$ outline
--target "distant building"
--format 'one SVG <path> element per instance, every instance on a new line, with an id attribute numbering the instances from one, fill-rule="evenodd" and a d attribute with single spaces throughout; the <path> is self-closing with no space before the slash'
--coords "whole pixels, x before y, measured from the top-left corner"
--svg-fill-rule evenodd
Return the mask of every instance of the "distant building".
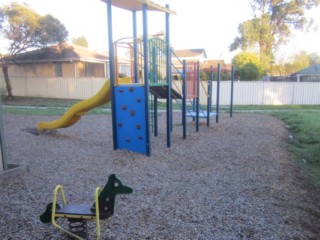
<path id="1" fill-rule="evenodd" d="M 109 78 L 109 59 L 107 55 L 76 45 L 66 44 L 64 43 L 24 53 L 17 55 L 9 66 L 9 77 L 43 77 L 47 78 L 66 77 L 98 77 Z M 120 72 L 125 73 L 130 69 L 130 66 L 124 60 Z"/>
<path id="2" fill-rule="evenodd" d="M 272 81 L 293 82 L 320 82 L 320 64 L 316 64 L 301 70 L 295 73 L 288 76 L 270 76 L 269 78 L 263 79 L 266 80 Z"/>
<path id="3" fill-rule="evenodd" d="M 205 50 L 206 49 L 183 49 L 181 50 L 174 50 L 174 54 L 172 54 L 172 64 L 177 68 L 182 68 L 182 65 L 178 58 L 182 61 L 182 60 L 186 60 L 188 62 L 199 62 L 202 67 L 207 57 Z"/>
<path id="4" fill-rule="evenodd" d="M 204 65 L 203 67 L 205 71 L 210 71 L 211 67 L 212 67 L 214 72 L 217 71 L 218 67 L 218 64 L 220 64 L 220 71 L 223 72 L 231 72 L 232 65 L 230 64 L 226 64 L 224 60 L 205 60 Z"/>
<path id="5" fill-rule="evenodd" d="M 316 64 L 301 70 L 291 75 L 291 77 L 296 77 L 296 78 L 298 82 L 303 81 L 305 82 L 320 81 L 320 64 Z"/>

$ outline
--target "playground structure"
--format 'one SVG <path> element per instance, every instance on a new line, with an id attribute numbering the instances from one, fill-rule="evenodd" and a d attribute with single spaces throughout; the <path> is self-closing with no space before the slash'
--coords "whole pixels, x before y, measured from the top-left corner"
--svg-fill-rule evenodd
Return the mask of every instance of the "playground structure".
<path id="1" fill-rule="evenodd" d="M 47 205 L 46 210 L 40 217 L 41 223 L 52 223 L 57 228 L 70 236 L 80 240 L 88 237 L 86 220 L 92 220 L 96 222 L 97 239 L 100 239 L 100 220 L 110 220 L 110 217 L 114 214 L 115 198 L 117 194 L 128 194 L 132 193 L 132 188 L 123 185 L 119 179 L 113 174 L 109 176 L 108 181 L 104 188 L 97 187 L 95 191 L 94 204 L 85 204 L 77 205 L 67 204 L 62 185 L 56 185 L 54 192 L 53 201 Z M 64 218 L 69 220 L 69 231 L 56 221 L 57 218 Z M 60 194 L 63 205 L 59 205 L 57 202 L 59 192 Z"/>
<path id="2" fill-rule="evenodd" d="M 196 129 L 199 130 L 199 118 L 206 118 L 209 126 L 210 116 L 215 115 L 218 122 L 219 110 L 216 106 L 216 112 L 212 114 L 212 71 L 208 87 L 207 100 L 207 109 L 202 109 L 199 102 L 200 76 L 200 70 L 199 63 L 181 61 L 183 68 L 179 69 L 171 64 L 172 55 L 176 56 L 170 47 L 169 16 L 174 13 L 168 6 L 164 7 L 147 0 L 133 0 L 129 1 L 119 0 L 101 0 L 107 3 L 109 49 L 110 79 L 95 96 L 76 104 L 67 111 L 63 117 L 58 120 L 47 123 L 41 123 L 37 125 L 38 130 L 43 130 L 68 127 L 75 123 L 86 113 L 91 109 L 106 103 L 111 100 L 112 116 L 113 143 L 114 149 L 125 149 L 151 156 L 151 146 L 150 137 L 152 128 L 156 137 L 158 133 L 157 125 L 158 109 L 158 100 L 163 98 L 166 102 L 167 147 L 171 147 L 172 117 L 172 102 L 173 98 L 180 105 L 182 110 L 183 138 L 186 138 L 187 128 L 187 117 L 192 117 L 196 122 Z M 115 175 L 111 175 L 107 184 L 103 190 L 97 188 L 95 194 L 95 201 L 93 205 L 67 205 L 62 186 L 58 185 L 55 189 L 52 203 L 48 204 L 46 211 L 40 218 L 42 222 L 47 223 L 51 222 L 54 226 L 77 239 L 83 239 L 87 237 L 86 225 L 85 220 L 95 220 L 97 227 L 97 238 L 100 239 L 100 220 L 110 218 L 113 213 L 114 208 L 115 194 L 131 193 L 132 189 L 122 185 Z M 112 6 L 132 11 L 133 21 L 133 37 L 113 41 L 112 20 Z M 148 38 L 147 11 L 159 11 L 165 13 L 165 40 L 158 38 Z M 119 78 L 120 73 L 118 71 L 119 53 L 124 50 L 130 56 L 131 74 L 125 78 Z M 143 39 L 138 39 L 137 34 L 137 26 L 136 11 L 142 11 L 143 23 Z M 172 85 L 172 77 L 173 73 L 182 77 L 182 92 L 177 91 Z M 64 228 L 56 222 L 56 218 L 68 218 L 70 231 Z M 63 203 L 63 207 L 57 204 L 57 196 L 60 191 Z"/>
<path id="3" fill-rule="evenodd" d="M 216 116 L 216 122 L 219 121 L 220 66 L 218 66 L 217 87 L 217 98 L 215 112 L 212 111 L 212 85 L 213 77 L 212 68 L 206 92 L 207 98 L 206 108 L 199 103 L 200 87 L 200 68 L 199 63 L 182 61 L 175 54 L 170 45 L 170 30 L 169 17 L 176 12 L 169 9 L 168 4 L 164 7 L 150 1 L 140 0 L 127 1 L 119 0 L 101 0 L 107 3 L 110 78 L 96 95 L 73 106 L 59 119 L 51 122 L 41 122 L 36 126 L 39 131 L 67 127 L 74 124 L 91 109 L 111 101 L 112 117 L 113 145 L 114 150 L 119 149 L 125 149 L 151 156 L 151 132 L 158 136 L 158 101 L 166 101 L 166 117 L 167 147 L 171 147 L 172 117 L 173 100 L 179 105 L 182 111 L 183 139 L 187 137 L 187 117 L 192 117 L 196 124 L 196 131 L 199 131 L 199 118 L 206 118 L 208 127 L 210 123 L 210 117 Z M 132 12 L 133 26 L 133 36 L 113 41 L 112 6 L 121 8 Z M 148 38 L 148 11 L 156 11 L 165 13 L 165 38 Z M 119 64 L 119 55 L 124 52 L 128 55 L 131 69 L 129 76 L 120 79 Z M 142 11 L 143 38 L 137 38 L 137 11 Z M 182 91 L 173 86 L 172 75 L 182 79 Z M 171 60 L 175 56 L 182 67 L 173 66 Z M 232 96 L 231 92 L 230 111 L 230 117 L 232 117 Z M 231 88 L 233 93 L 234 72 L 232 68 L 232 83 Z"/>
<path id="4" fill-rule="evenodd" d="M 170 14 L 175 14 L 167 5 L 163 7 L 150 1 L 138 0 L 128 2 L 124 1 L 108 0 L 104 0 L 107 4 L 109 51 L 112 106 L 113 145 L 115 149 L 127 149 L 131 151 L 139 152 L 151 156 L 151 145 L 150 140 L 151 130 L 153 130 L 156 137 L 158 133 L 157 124 L 158 109 L 157 105 L 159 99 L 164 99 L 166 102 L 167 147 L 171 147 L 172 117 L 172 99 L 181 105 L 182 112 L 183 138 L 186 138 L 187 127 L 186 120 L 187 117 L 193 117 L 196 121 L 196 129 L 199 130 L 199 117 L 207 118 L 207 125 L 210 125 L 210 116 L 215 115 L 218 122 L 219 110 L 217 101 L 216 113 L 212 113 L 212 76 L 209 83 L 207 109 L 200 108 L 199 99 L 200 70 L 199 63 L 189 63 L 179 60 L 182 64 L 183 68 L 182 70 L 175 67 L 171 62 L 172 56 L 177 57 L 174 53 L 170 45 Z M 118 7 L 132 12 L 133 26 L 133 37 L 113 41 L 112 6 Z M 148 11 L 156 11 L 165 13 L 165 33 L 164 40 L 159 38 L 148 38 Z M 118 52 L 124 49 L 129 53 L 131 66 L 130 82 L 122 84 L 118 81 L 119 72 L 118 71 Z M 176 91 L 172 84 L 172 77 L 173 73 L 180 75 L 183 80 L 182 87 L 182 92 Z M 142 11 L 143 35 L 142 39 L 137 38 L 137 11 Z M 233 69 L 232 71 L 232 81 L 234 78 Z M 233 80 L 232 82 L 232 92 L 233 90 Z M 218 78 L 220 82 L 220 76 Z"/>

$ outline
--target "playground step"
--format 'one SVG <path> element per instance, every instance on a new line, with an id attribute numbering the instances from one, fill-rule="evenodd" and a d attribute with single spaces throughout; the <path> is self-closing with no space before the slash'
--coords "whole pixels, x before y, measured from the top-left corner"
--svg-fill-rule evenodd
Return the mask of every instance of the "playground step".
<path id="1" fill-rule="evenodd" d="M 197 115 L 195 114 L 198 114 L 194 111 L 187 111 L 186 115 L 188 116 L 186 117 L 196 117 Z M 207 111 L 202 111 L 204 112 L 199 112 L 199 118 L 207 118 L 208 116 L 208 115 Z M 209 117 L 216 116 L 217 114 L 218 113 L 210 112 L 209 115 Z"/>
<path id="2" fill-rule="evenodd" d="M 186 103 L 186 113 L 188 117 L 196 117 L 196 113 L 195 109 L 196 109 L 192 100 L 187 100 Z M 205 107 L 203 107 L 200 103 L 199 106 L 199 117 L 202 118 L 206 118 L 208 117 L 208 113 Z M 182 108 L 182 100 L 180 99 L 176 99 L 176 102 L 179 106 L 181 110 Z M 209 114 L 209 118 L 211 116 L 215 116 L 216 114 L 217 113 L 210 112 Z"/>
<path id="3" fill-rule="evenodd" d="M 166 99 L 167 97 L 167 90 L 168 86 L 150 86 L 150 92 L 157 97 L 161 99 Z M 172 89 L 171 90 L 171 97 L 174 99 L 181 99 L 182 97 L 176 90 Z"/>

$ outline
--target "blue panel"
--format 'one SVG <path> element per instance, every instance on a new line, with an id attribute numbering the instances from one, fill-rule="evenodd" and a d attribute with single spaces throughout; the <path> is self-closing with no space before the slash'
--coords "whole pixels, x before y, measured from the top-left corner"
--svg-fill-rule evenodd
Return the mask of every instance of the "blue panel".
<path id="1" fill-rule="evenodd" d="M 142 86 L 126 85 L 123 85 L 115 87 L 115 97 L 116 119 L 117 137 L 118 149 L 127 149 L 131 151 L 138 152 L 145 154 L 147 153 L 146 128 L 145 98 L 145 88 Z"/>

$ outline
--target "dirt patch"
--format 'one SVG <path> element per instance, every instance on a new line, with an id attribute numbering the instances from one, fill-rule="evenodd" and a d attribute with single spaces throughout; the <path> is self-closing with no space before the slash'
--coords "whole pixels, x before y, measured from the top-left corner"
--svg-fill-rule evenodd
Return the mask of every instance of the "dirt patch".
<path id="1" fill-rule="evenodd" d="M 270 116 L 237 114 L 231 119 L 222 115 L 219 124 L 213 123 L 208 128 L 203 121 L 197 134 L 193 120 L 188 119 L 188 136 L 186 140 L 182 140 L 181 116 L 175 113 L 171 148 L 166 147 L 165 114 L 159 117 L 159 137 L 152 137 L 152 157 L 147 157 L 140 154 L 121 150 L 114 151 L 112 145 L 111 116 L 85 116 L 80 123 L 51 135 L 44 134 L 36 136 L 22 130 L 34 127 L 38 121 L 46 121 L 56 119 L 51 117 L 6 115 L 4 120 L 8 162 L 16 164 L 28 164 L 30 171 L 18 177 L 13 177 L 0 181 L 1 192 L 0 205 L 0 239 L 41 239 L 48 237 L 64 240 L 65 236 L 50 225 L 40 224 L 39 217 L 45 209 L 46 204 L 50 202 L 55 185 L 62 184 L 68 201 L 76 203 L 92 203 L 95 186 L 104 186 L 110 174 L 115 173 L 124 184 L 133 188 L 133 194 L 119 197 L 116 202 L 115 213 L 111 220 L 109 227 L 102 225 L 102 239 L 320 239 L 320 195 L 308 182 L 306 176 L 298 167 L 290 154 L 284 148 L 289 135 L 281 121 Z M 90 223 L 89 228 L 90 239 L 95 239 L 95 225 Z"/>

